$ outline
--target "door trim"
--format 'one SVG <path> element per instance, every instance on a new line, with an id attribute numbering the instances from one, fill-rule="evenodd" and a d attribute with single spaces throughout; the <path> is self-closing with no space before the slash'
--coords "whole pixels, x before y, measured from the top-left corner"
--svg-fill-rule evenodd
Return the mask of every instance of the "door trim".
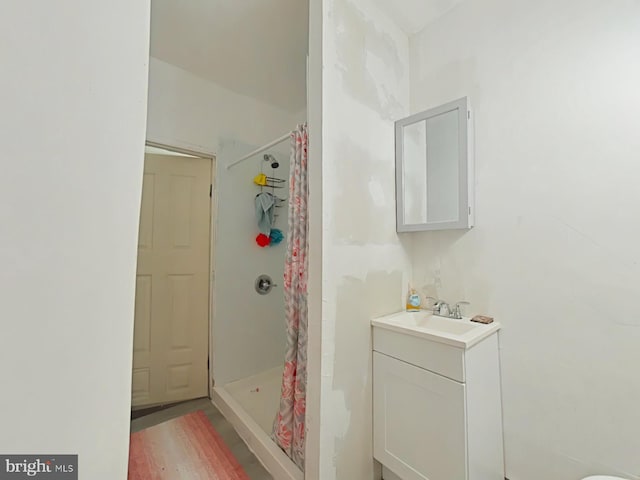
<path id="1" fill-rule="evenodd" d="M 214 154 L 169 145 L 149 140 L 145 140 L 145 146 L 155 147 L 174 152 L 193 156 L 211 161 L 211 175 L 210 182 L 211 186 L 210 209 L 210 228 L 209 277 L 209 314 L 208 337 L 208 397 L 212 399 L 214 381 L 212 374 L 213 370 L 212 366 L 213 356 L 213 326 L 215 295 L 215 275 L 214 268 L 215 264 L 214 259 L 216 238 L 217 208 L 217 199 L 216 172 L 217 160 Z"/>
<path id="2" fill-rule="evenodd" d="M 215 160 L 215 156 L 210 153 L 187 149 L 179 147 L 176 147 L 161 143 L 147 140 L 144 145 L 148 146 L 158 148 L 174 152 L 193 156 L 205 159 Z"/>

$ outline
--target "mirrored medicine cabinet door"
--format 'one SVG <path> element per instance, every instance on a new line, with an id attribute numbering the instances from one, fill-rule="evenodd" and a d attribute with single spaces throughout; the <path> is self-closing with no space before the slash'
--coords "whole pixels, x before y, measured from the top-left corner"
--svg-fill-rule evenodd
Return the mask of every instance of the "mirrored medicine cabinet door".
<path id="1" fill-rule="evenodd" d="M 405 232 L 472 228 L 474 212 L 473 205 L 473 161 L 471 149 L 471 114 L 467 96 L 397 121 L 395 125 L 396 132 L 396 186 L 397 232 Z"/>

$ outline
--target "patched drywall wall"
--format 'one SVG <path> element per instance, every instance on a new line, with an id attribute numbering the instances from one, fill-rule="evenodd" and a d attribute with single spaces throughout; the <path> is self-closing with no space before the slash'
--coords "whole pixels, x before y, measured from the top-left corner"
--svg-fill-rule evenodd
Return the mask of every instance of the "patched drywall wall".
<path id="1" fill-rule="evenodd" d="M 7 0 L 0 3 L 0 55 L 3 73 L 0 77 L 0 143 L 3 153 L 0 180 L 0 265 L 0 377 L 3 383 L 0 398 L 0 453 L 25 455 L 77 454 L 81 479 L 120 480 L 127 478 L 131 392 L 131 376 L 137 243 L 142 181 L 147 90 L 150 2 L 65 0 L 61 2 L 30 2 Z"/>
<path id="2" fill-rule="evenodd" d="M 285 342 L 284 305 L 282 290 L 280 286 L 266 296 L 259 296 L 254 289 L 254 282 L 259 273 L 267 273 L 281 286 L 283 273 L 285 245 L 261 249 L 254 241 L 257 231 L 254 198 L 259 189 L 252 181 L 264 163 L 265 171 L 272 171 L 259 155 L 229 170 L 225 167 L 231 162 L 293 129 L 305 120 L 305 111 L 294 115 L 268 104 L 237 94 L 167 63 L 151 57 L 149 81 L 149 109 L 147 139 L 159 143 L 216 155 L 217 211 L 215 215 L 215 276 L 212 373 L 217 385 L 222 385 L 283 363 Z M 289 144 L 286 140 L 270 151 L 281 161 L 278 176 L 287 178 Z M 286 207 L 275 225 L 286 232 Z"/>
<path id="3" fill-rule="evenodd" d="M 473 302 L 469 313 L 488 313 L 504 323 L 501 339 L 506 464 L 507 476 L 514 480 L 582 478 L 588 474 L 617 474 L 626 478 L 640 478 L 640 417 L 637 411 L 640 388 L 637 371 L 640 360 L 640 321 L 636 299 L 640 296 L 638 245 L 640 234 L 638 219 L 640 164 L 640 136 L 637 129 L 640 106 L 640 2 L 628 0 L 601 1 L 523 1 L 497 0 L 489 2 L 463 2 L 411 40 L 411 106 L 413 113 L 468 94 L 475 112 L 476 168 L 476 227 L 469 231 L 412 234 L 414 279 L 424 292 L 452 301 L 464 299 Z"/>
<path id="4" fill-rule="evenodd" d="M 376 474 L 372 453 L 371 318 L 401 309 L 410 270 L 407 251 L 395 232 L 394 120 L 407 114 L 409 96 L 408 41 L 406 36 L 369 1 L 329 0 L 324 2 L 323 41 L 322 196 L 323 319 L 322 330 L 322 422 L 319 479 L 372 479 Z"/>

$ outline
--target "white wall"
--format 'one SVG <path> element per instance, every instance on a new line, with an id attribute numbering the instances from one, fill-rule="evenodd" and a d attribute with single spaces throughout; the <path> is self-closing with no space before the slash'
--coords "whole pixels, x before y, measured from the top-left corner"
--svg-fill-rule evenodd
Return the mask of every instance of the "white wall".
<path id="1" fill-rule="evenodd" d="M 412 84 L 411 106 L 413 113 L 468 94 L 475 111 L 476 147 L 476 226 L 472 231 L 412 234 L 414 278 L 425 291 L 450 301 L 465 299 L 472 302 L 471 312 L 492 314 L 505 325 L 501 336 L 507 476 L 512 480 L 573 480 L 591 473 L 615 473 L 630 478 L 640 478 L 640 417 L 639 413 L 640 318 L 637 301 L 640 295 L 638 245 L 640 239 L 638 178 L 640 178 L 638 119 L 640 108 L 640 2 L 629 0 L 598 1 L 594 0 L 536 1 L 493 0 L 486 2 L 464 2 L 411 40 Z"/>
<path id="2" fill-rule="evenodd" d="M 0 184 L 0 320 L 0 375 L 3 390 L 0 399 L 0 452 L 7 454 L 79 454 L 79 469 L 84 479 L 124 480 L 127 473 L 134 299 L 139 208 L 141 192 L 146 106 L 150 1 L 91 1 L 29 2 L 6 0 L 0 4 L 2 74 L 0 78 L 0 142 L 4 156 Z"/>
<path id="3" fill-rule="evenodd" d="M 323 430 L 321 402 L 322 398 L 322 360 L 323 274 L 322 240 L 323 236 L 322 147 L 322 117 L 323 37 L 323 0 L 309 0 L 309 50 L 307 74 L 307 99 L 309 136 L 308 155 L 309 209 L 308 213 L 309 225 L 308 237 L 309 241 L 308 304 L 307 379 L 307 390 L 305 420 L 305 478 L 309 480 L 320 479 L 321 462 L 326 459 L 322 452 L 328 450 L 328 445 L 322 446 Z"/>
<path id="4" fill-rule="evenodd" d="M 324 4 L 323 24 L 322 139 L 322 275 L 322 421 L 319 476 L 322 480 L 341 479 L 370 479 L 375 475 L 372 454 L 371 357 L 370 318 L 401 309 L 409 272 L 408 257 L 395 232 L 394 133 L 393 120 L 407 114 L 409 97 L 408 38 L 368 1 L 326 0 Z"/>
<path id="5" fill-rule="evenodd" d="M 259 190 L 253 183 L 253 176 L 260 171 L 261 156 L 247 161 L 230 170 L 225 169 L 228 163 L 295 128 L 296 124 L 305 122 L 305 111 L 294 115 L 246 96 L 239 95 L 160 60 L 151 57 L 147 139 L 158 143 L 213 154 L 217 159 L 216 177 L 217 193 L 214 319 L 213 331 L 214 353 L 212 368 L 216 384 L 220 385 L 283 363 L 285 338 L 284 311 L 281 283 L 284 264 L 285 245 L 263 249 L 257 246 L 254 239 L 258 232 L 254 214 L 254 199 Z M 254 290 L 254 280 L 261 272 L 271 275 L 279 286 L 266 296 L 259 296 Z M 289 144 L 285 141 L 273 150 L 281 161 L 278 176 L 287 177 Z M 286 225 L 286 210 L 276 226 L 281 228 Z"/>

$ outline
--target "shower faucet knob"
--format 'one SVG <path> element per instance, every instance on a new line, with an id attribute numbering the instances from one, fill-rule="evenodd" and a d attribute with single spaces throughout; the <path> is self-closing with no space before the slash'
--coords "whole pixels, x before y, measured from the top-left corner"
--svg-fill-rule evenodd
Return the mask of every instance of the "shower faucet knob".
<path id="1" fill-rule="evenodd" d="M 257 293 L 261 295 L 265 295 L 270 292 L 272 288 L 278 286 L 273 281 L 271 277 L 265 274 L 262 274 L 256 279 L 255 284 L 255 289 Z"/>

